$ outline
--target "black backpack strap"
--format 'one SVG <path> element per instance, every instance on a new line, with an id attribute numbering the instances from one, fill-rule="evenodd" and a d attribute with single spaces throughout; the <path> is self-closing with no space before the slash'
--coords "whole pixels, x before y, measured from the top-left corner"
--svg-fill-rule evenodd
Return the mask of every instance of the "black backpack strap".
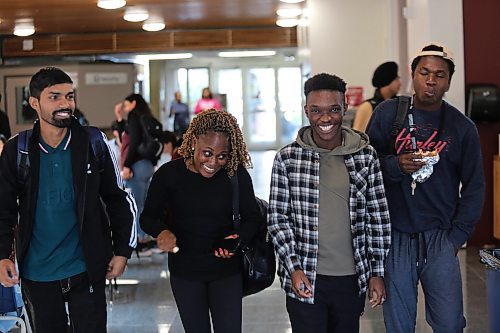
<path id="1" fill-rule="evenodd" d="M 32 135 L 32 130 L 21 131 L 18 135 L 17 142 L 17 156 L 16 160 L 17 166 L 17 178 L 18 182 L 21 186 L 25 185 L 29 174 L 30 166 L 29 153 L 29 149 L 28 145 Z"/>
<path id="2" fill-rule="evenodd" d="M 102 133 L 98 128 L 91 126 L 83 126 L 89 136 L 89 139 L 93 153 L 93 154 L 97 161 L 99 169 L 99 173 L 103 171 L 106 157 L 105 148 L 106 143 L 105 143 L 103 138 Z"/>
<path id="3" fill-rule="evenodd" d="M 241 218 L 239 211 L 239 186 L 238 177 L 236 173 L 235 175 L 231 177 L 232 188 L 233 192 L 232 197 L 233 219 L 235 230 L 238 230 L 240 226 Z"/>
<path id="4" fill-rule="evenodd" d="M 400 132 L 404 125 L 405 120 L 410 106 L 411 97 L 407 96 L 397 96 L 397 102 L 398 104 L 396 116 L 391 129 L 391 137 L 389 149 L 390 154 L 395 154 L 395 144 L 398 133 Z"/>

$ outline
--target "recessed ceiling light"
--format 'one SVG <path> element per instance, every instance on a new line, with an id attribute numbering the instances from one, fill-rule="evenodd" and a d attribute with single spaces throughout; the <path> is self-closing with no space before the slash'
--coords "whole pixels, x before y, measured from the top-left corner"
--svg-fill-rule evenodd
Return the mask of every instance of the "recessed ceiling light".
<path id="1" fill-rule="evenodd" d="M 139 22 L 144 21 L 149 18 L 149 14 L 148 11 L 142 8 L 136 7 L 129 7 L 131 8 L 127 8 L 123 16 L 124 20 L 131 22 Z"/>
<path id="2" fill-rule="evenodd" d="M 297 7 L 291 8 L 293 7 L 289 7 L 287 8 L 281 8 L 276 11 L 276 14 L 281 17 L 286 18 L 291 18 L 296 17 L 302 14 L 302 9 Z"/>
<path id="3" fill-rule="evenodd" d="M 151 32 L 163 30 L 165 27 L 165 23 L 163 19 L 159 17 L 151 17 L 147 19 L 142 26 L 143 29 L 147 31 L 153 31 Z"/>
<path id="4" fill-rule="evenodd" d="M 98 0 L 97 5 L 99 8 L 106 9 L 117 9 L 122 7 L 126 5 L 126 1 L 124 0 Z"/>
<path id="5" fill-rule="evenodd" d="M 34 19 L 19 19 L 15 21 L 15 24 L 13 33 L 14 35 L 23 37 L 32 35 L 35 31 L 33 20 Z"/>
<path id="6" fill-rule="evenodd" d="M 272 56 L 276 55 L 276 51 L 270 50 L 256 50 L 254 51 L 229 51 L 219 52 L 218 55 L 220 57 L 251 57 L 268 56 Z"/>
<path id="7" fill-rule="evenodd" d="M 303 0 L 280 0 L 281 2 L 288 3 L 299 3 L 305 1 Z"/>
<path id="8" fill-rule="evenodd" d="M 282 19 L 277 19 L 275 24 L 281 27 L 293 27 L 298 25 L 299 24 L 299 20 L 295 18 L 286 18 Z"/>

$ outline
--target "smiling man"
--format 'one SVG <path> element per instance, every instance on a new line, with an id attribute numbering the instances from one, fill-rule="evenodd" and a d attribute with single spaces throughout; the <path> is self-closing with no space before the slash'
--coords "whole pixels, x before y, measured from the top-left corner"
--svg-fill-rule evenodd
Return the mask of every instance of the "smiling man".
<path id="1" fill-rule="evenodd" d="M 273 165 L 268 215 L 268 228 L 274 242 L 279 260 L 278 272 L 286 295 L 286 304 L 293 332 L 342 333 L 359 332 L 359 320 L 364 310 L 365 296 L 368 291 L 372 308 L 383 303 L 385 296 L 384 281 L 384 261 L 390 245 L 390 221 L 378 159 L 365 134 L 340 126 L 347 107 L 345 95 L 346 83 L 337 76 L 324 73 L 310 78 L 305 84 L 304 91 L 306 98 L 304 109 L 310 125 L 299 130 L 296 141 L 282 148 L 276 155 Z"/>
<path id="2" fill-rule="evenodd" d="M 135 245 L 134 220 L 136 208 L 133 198 L 125 190 L 116 165 L 116 159 L 104 141 L 104 134 L 95 128 L 83 128 L 72 115 L 75 108 L 75 95 L 71 78 L 60 69 L 49 67 L 42 69 L 33 76 L 30 83 L 30 105 L 37 112 L 38 118 L 31 130 L 22 132 L 7 142 L 0 160 L 0 282 L 8 288 L 22 281 L 21 289 L 33 331 L 37 333 L 66 333 L 71 322 L 71 332 L 86 333 L 106 333 L 105 279 L 111 279 L 121 275 Z M 14 241 L 14 230 L 16 230 L 15 246 L 19 272 L 11 258 Z M 20 176 L 22 170 L 27 170 L 26 178 Z"/>
<path id="3" fill-rule="evenodd" d="M 376 108 L 367 132 L 380 157 L 393 229 L 392 248 L 387 259 L 386 276 L 387 301 L 384 305 L 384 319 L 388 333 L 411 333 L 415 331 L 418 285 L 420 281 L 425 297 L 426 319 L 434 332 L 461 333 L 466 323 L 463 314 L 462 285 L 457 254 L 459 248 L 470 236 L 483 210 L 485 185 L 479 137 L 474 123 L 458 110 L 443 100 L 444 94 L 448 91 L 455 68 L 454 59 L 445 46 L 431 44 L 423 48 L 413 60 L 411 66 L 414 94 L 402 128 L 395 134 L 396 140 L 391 140 L 398 104 L 396 100 L 385 101 Z"/>

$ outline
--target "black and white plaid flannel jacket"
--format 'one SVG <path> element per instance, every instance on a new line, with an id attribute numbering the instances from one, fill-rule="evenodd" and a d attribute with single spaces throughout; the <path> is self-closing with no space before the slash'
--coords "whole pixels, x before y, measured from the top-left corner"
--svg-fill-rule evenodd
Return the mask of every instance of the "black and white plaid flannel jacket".
<path id="1" fill-rule="evenodd" d="M 293 293 L 291 286 L 291 273 L 298 269 L 303 270 L 312 285 L 314 291 L 316 272 L 318 248 L 319 200 L 319 186 L 320 154 L 313 150 L 302 147 L 296 141 L 280 149 L 275 157 L 272 171 L 268 215 L 268 230 L 273 239 L 279 261 L 278 273 L 283 288 L 288 295 L 307 303 L 314 303 L 314 295 L 310 298 L 300 298 Z M 349 205 L 355 265 L 358 278 L 359 294 L 367 292 L 368 279 L 375 276 L 384 277 L 384 262 L 391 243 L 391 228 L 388 208 L 379 161 L 373 147 L 369 145 L 355 153 L 343 156 L 350 180 L 349 191 Z"/>

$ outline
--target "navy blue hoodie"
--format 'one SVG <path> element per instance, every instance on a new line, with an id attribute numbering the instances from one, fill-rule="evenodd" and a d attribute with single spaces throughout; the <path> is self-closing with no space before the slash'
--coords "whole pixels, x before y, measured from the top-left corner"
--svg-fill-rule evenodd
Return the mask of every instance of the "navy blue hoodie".
<path id="1" fill-rule="evenodd" d="M 481 215 L 484 203 L 485 185 L 479 137 L 477 130 L 473 122 L 448 103 L 444 102 L 444 117 L 441 116 L 441 110 L 433 111 L 426 111 L 413 108 L 412 112 L 416 130 L 417 148 L 424 150 L 438 150 L 440 160 L 434 167 L 433 173 L 427 181 L 417 184 L 414 195 L 411 190 L 412 177 L 402 173 L 399 167 L 397 155 L 411 151 L 408 117 L 403 128 L 398 134 L 395 144 L 396 155 L 390 154 L 391 130 L 396 114 L 398 100 L 392 99 L 382 103 L 375 110 L 367 130 L 371 143 L 378 153 L 380 159 L 392 225 L 398 231 L 411 233 L 424 231 L 437 228 L 449 230 L 448 239 L 458 248 L 468 239 Z M 438 131 L 441 119 L 443 123 L 440 135 Z"/>

